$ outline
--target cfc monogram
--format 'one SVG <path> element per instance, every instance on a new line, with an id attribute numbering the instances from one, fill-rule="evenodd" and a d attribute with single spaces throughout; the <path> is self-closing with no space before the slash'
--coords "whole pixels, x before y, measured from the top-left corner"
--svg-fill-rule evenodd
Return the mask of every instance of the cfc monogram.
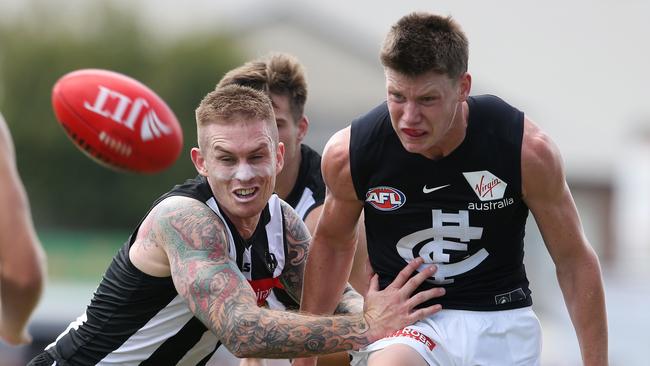
<path id="1" fill-rule="evenodd" d="M 461 260 L 451 263 L 449 251 L 462 252 L 467 252 L 469 241 L 481 239 L 483 231 L 481 227 L 470 226 L 469 217 L 469 212 L 461 209 L 457 214 L 451 213 L 444 213 L 440 210 L 432 210 L 432 227 L 412 233 L 401 238 L 396 245 L 396 250 L 405 261 L 410 262 L 417 257 L 423 257 L 425 262 L 417 271 L 423 271 L 430 262 L 437 265 L 438 269 L 430 281 L 436 284 L 447 284 L 455 282 L 452 277 L 468 272 L 477 266 L 490 255 L 484 247 L 470 255 L 465 254 Z M 454 238 L 460 241 L 445 240 L 448 238 Z"/>
<path id="2" fill-rule="evenodd" d="M 98 84 L 99 91 L 95 99 L 93 105 L 84 100 L 84 106 L 87 110 L 105 117 L 125 126 L 131 130 L 135 130 L 135 124 L 143 111 L 145 115 L 141 117 L 140 136 L 143 141 L 148 141 L 172 133 L 172 129 L 165 124 L 158 116 L 153 109 L 149 109 L 149 105 L 145 99 L 141 98 L 137 98 L 133 100 L 127 96 Z"/>

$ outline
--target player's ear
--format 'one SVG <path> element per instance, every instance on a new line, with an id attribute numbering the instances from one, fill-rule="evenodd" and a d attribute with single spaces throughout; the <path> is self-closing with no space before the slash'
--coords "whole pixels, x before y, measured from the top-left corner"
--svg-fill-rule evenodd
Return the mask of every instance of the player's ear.
<path id="1" fill-rule="evenodd" d="M 284 156 L 285 148 L 284 143 L 280 142 L 279 141 L 276 151 L 276 175 L 280 173 L 283 167 L 284 163 Z"/>
<path id="2" fill-rule="evenodd" d="M 460 77 L 459 82 L 459 97 L 458 102 L 464 102 L 468 97 L 470 93 L 471 87 L 471 83 L 472 79 L 470 73 L 466 72 Z"/>
<path id="3" fill-rule="evenodd" d="M 300 143 L 302 142 L 308 131 L 309 127 L 309 121 L 308 119 L 304 114 L 299 120 L 297 123 L 298 131 L 297 136 L 299 144 Z"/>
<path id="4" fill-rule="evenodd" d="M 207 170 L 205 166 L 205 160 L 199 148 L 195 147 L 194 146 L 191 150 L 191 158 L 194 165 L 198 173 L 203 176 L 207 176 L 208 174 Z"/>

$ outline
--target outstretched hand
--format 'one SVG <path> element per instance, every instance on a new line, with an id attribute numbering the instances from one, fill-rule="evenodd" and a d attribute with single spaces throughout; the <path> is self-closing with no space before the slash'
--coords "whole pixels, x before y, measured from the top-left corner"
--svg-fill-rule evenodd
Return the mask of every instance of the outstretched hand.
<path id="1" fill-rule="evenodd" d="M 423 263 L 423 258 L 417 258 L 412 261 L 400 272 L 392 283 L 383 290 L 379 291 L 378 276 L 374 275 L 371 280 L 369 289 L 364 301 L 364 316 L 369 329 L 371 339 L 376 340 L 383 338 L 395 331 L 432 315 L 441 310 L 441 305 L 437 304 L 415 310 L 415 307 L 431 299 L 445 295 L 445 288 L 434 288 L 413 294 L 420 284 L 433 275 L 438 268 L 434 265 L 429 266 L 411 278 L 412 273 Z"/>
<path id="2" fill-rule="evenodd" d="M 401 270 L 393 282 L 383 290 L 379 291 L 378 277 L 375 273 L 371 279 L 369 288 L 364 300 L 364 318 L 368 328 L 368 338 L 373 342 L 387 336 L 396 331 L 434 314 L 442 309 L 441 305 L 437 304 L 415 310 L 415 307 L 431 299 L 445 295 L 445 288 L 434 288 L 413 294 L 419 285 L 435 274 L 437 267 L 433 265 L 425 267 L 421 272 L 412 277 L 413 272 L 424 263 L 423 258 L 416 258 Z M 316 357 L 311 358 L 299 358 L 293 360 L 292 366 L 316 366 Z"/>

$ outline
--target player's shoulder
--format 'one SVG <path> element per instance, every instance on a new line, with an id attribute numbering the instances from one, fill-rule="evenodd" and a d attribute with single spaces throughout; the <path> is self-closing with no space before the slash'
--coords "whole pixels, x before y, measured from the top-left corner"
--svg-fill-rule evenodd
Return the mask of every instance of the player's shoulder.
<path id="1" fill-rule="evenodd" d="M 522 122 L 524 113 L 510 103 L 498 96 L 489 94 L 483 94 L 481 95 L 475 95 L 468 97 L 467 102 L 469 108 L 470 114 L 480 115 L 482 119 L 494 122 L 509 122 L 513 119 Z"/>
<path id="2" fill-rule="evenodd" d="M 323 169 L 325 170 L 329 166 L 333 164 L 335 166 L 342 166 L 349 163 L 349 153 L 350 135 L 351 127 L 348 126 L 336 132 L 328 141 L 324 149 L 322 158 L 323 160 Z"/>
<path id="3" fill-rule="evenodd" d="M 281 198 L 277 197 L 278 202 L 282 212 L 282 214 L 286 221 L 286 218 L 295 216 L 298 217 L 298 215 L 294 207 L 292 206 Z"/>
<path id="4" fill-rule="evenodd" d="M 213 226 L 219 230 L 224 228 L 225 224 L 213 210 L 207 205 L 196 198 L 184 195 L 169 195 L 156 202 L 144 220 L 153 220 L 162 228 L 170 227 L 180 231 L 188 229 L 193 225 L 200 225 Z"/>
<path id="5" fill-rule="evenodd" d="M 550 159 L 555 159 L 559 153 L 559 150 L 549 135 L 541 129 L 539 125 L 526 116 L 524 119 L 524 128 L 522 148 L 522 156 L 526 159 L 538 160 L 541 162 L 547 161 Z"/>
<path id="6" fill-rule="evenodd" d="M 522 171 L 524 178 L 529 177 L 537 177 L 543 180 L 553 177 L 563 177 L 563 161 L 559 149 L 548 134 L 541 129 L 536 123 L 527 117 L 524 117 L 524 131 L 522 145 Z"/>

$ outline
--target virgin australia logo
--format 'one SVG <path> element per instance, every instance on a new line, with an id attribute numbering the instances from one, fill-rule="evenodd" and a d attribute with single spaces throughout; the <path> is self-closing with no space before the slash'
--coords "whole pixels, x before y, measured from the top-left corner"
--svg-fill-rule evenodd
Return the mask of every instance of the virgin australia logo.
<path id="1" fill-rule="evenodd" d="M 508 184 L 485 169 L 484 171 L 467 172 L 463 172 L 464 177 L 472 188 L 474 192 L 481 201 L 491 201 L 503 198 L 507 185 Z"/>

